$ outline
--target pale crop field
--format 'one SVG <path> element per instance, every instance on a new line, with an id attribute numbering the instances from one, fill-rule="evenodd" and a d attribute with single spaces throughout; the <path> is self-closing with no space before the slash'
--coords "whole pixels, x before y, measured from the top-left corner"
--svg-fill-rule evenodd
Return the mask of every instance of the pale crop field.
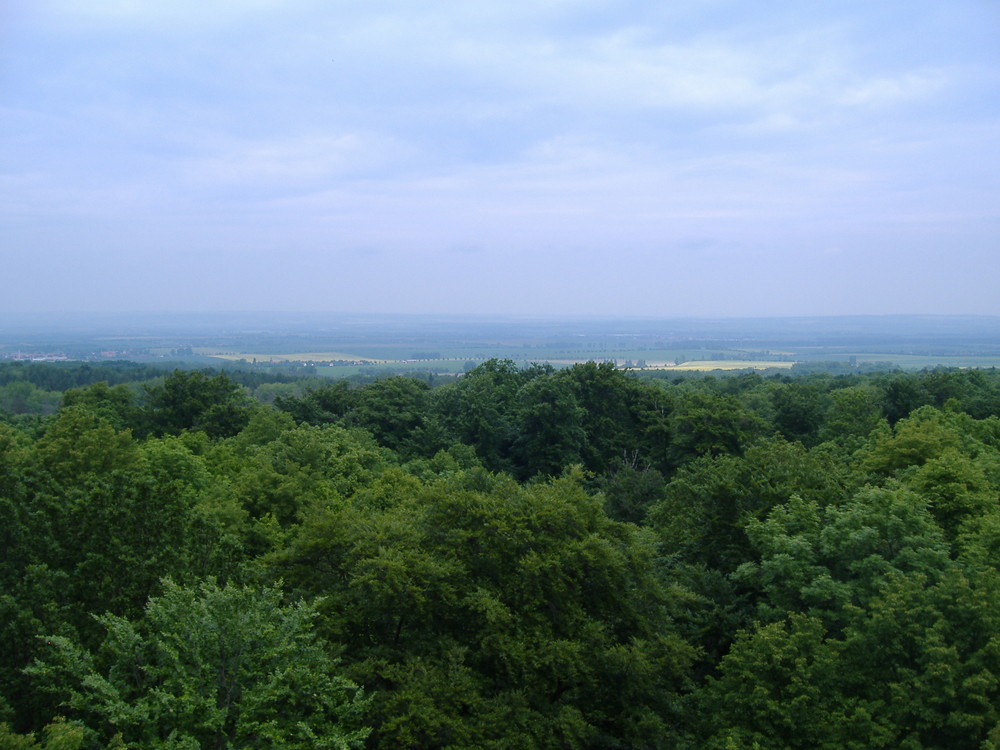
<path id="1" fill-rule="evenodd" d="M 692 360 L 675 365 L 667 363 L 652 365 L 646 368 L 682 371 L 738 370 L 749 369 L 790 369 L 796 363 L 790 362 L 739 360 Z"/>

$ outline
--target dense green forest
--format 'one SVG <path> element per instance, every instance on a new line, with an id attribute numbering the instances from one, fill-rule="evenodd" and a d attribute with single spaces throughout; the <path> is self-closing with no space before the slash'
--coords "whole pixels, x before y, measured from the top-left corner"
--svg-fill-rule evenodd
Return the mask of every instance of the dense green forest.
<path id="1" fill-rule="evenodd" d="M 443 385 L 405 376 L 358 382 L 276 378 L 241 372 L 161 371 L 137 365 L 7 365 L 0 372 L 0 748 L 34 748 L 1000 748 L 1000 372 L 977 370 L 644 379 L 602 363 L 556 369 L 492 360 Z"/>

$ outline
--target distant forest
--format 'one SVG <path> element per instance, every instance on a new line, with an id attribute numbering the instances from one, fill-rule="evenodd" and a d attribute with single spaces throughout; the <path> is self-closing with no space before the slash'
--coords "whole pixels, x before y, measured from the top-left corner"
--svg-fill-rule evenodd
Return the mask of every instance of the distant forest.
<path id="1" fill-rule="evenodd" d="M 164 370 L 137 363 L 0 363 L 0 748 L 545 748 L 768 748 L 1000 748 L 1000 370 L 648 376 L 592 362 L 559 369 L 489 359 L 463 375 L 330 380 L 242 370 Z"/>

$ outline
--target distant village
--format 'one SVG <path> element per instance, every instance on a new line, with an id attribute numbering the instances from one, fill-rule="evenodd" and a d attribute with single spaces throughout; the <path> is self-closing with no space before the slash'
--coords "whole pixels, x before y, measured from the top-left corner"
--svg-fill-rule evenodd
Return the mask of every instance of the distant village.
<path id="1" fill-rule="evenodd" d="M 140 359 L 149 358 L 149 353 L 145 350 L 126 349 L 120 350 L 103 350 L 80 355 L 71 356 L 63 352 L 12 350 L 5 351 L 0 348 L 0 360 L 9 361 L 36 362 L 94 361 L 107 360 Z"/>

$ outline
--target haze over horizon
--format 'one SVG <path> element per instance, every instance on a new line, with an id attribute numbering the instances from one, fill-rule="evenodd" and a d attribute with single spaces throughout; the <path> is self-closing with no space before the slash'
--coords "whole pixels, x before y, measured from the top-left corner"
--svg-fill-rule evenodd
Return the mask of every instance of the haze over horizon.
<path id="1" fill-rule="evenodd" d="M 0 257 L 4 269 L 0 313 L 324 310 L 388 313 L 755 317 L 861 314 L 1000 314 L 1000 5 L 990 0 L 821 4 L 784 1 L 753 7 L 727 0 L 670 3 L 575 0 L 446 3 L 426 7 L 389 0 L 361 5 L 300 0 L 223 3 L 45 0 L 0 8 Z"/>

